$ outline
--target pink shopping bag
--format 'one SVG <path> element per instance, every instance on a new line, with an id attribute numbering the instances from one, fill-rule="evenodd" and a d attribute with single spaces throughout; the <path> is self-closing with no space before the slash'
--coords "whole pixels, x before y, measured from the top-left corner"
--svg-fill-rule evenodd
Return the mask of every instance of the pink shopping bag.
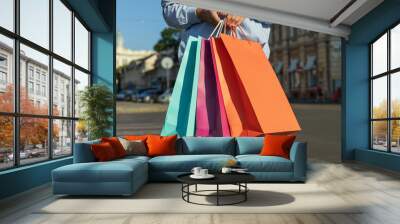
<path id="1" fill-rule="evenodd" d="M 230 136 L 229 127 L 223 102 L 221 90 L 219 84 L 214 68 L 212 57 L 210 41 L 203 39 L 202 42 L 200 54 L 199 76 L 197 96 L 196 115 L 196 136 Z"/>

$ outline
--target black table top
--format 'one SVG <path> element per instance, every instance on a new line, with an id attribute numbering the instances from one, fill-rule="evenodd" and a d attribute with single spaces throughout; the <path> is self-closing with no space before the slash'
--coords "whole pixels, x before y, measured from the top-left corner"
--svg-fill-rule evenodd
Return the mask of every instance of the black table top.
<path id="1" fill-rule="evenodd" d="M 246 173 L 245 174 L 241 173 L 230 173 L 226 174 L 218 173 L 212 173 L 215 177 L 211 179 L 194 179 L 189 176 L 193 173 L 190 173 L 186 174 L 178 175 L 177 180 L 183 183 L 190 184 L 227 184 L 246 183 L 251 182 L 255 180 L 255 178 L 253 175 Z"/>

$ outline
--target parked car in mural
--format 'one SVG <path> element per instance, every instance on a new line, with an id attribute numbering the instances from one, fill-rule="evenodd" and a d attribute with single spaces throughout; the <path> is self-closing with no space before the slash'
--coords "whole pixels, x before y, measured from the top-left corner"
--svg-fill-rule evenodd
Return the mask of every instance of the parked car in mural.
<path id="1" fill-rule="evenodd" d="M 156 102 L 156 101 L 158 97 L 162 92 L 160 89 L 151 88 L 144 91 L 143 91 L 137 95 L 137 102 L 153 103 Z"/>
<path id="2" fill-rule="evenodd" d="M 172 93 L 172 89 L 167 89 L 165 92 L 158 96 L 157 101 L 157 102 L 164 103 L 169 103 L 170 101 L 170 100 Z"/>
<path id="3" fill-rule="evenodd" d="M 135 98 L 137 91 L 133 90 L 123 90 L 121 91 L 116 95 L 116 99 L 120 101 L 131 101 Z"/>

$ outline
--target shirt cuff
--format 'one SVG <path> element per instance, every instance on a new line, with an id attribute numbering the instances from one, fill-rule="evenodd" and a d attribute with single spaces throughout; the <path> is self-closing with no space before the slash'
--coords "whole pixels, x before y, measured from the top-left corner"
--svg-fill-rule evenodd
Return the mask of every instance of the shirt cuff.
<path id="1" fill-rule="evenodd" d="M 196 9 L 198 8 L 192 7 L 188 7 L 187 10 L 187 17 L 190 24 L 201 23 L 201 20 L 198 18 L 196 14 Z"/>

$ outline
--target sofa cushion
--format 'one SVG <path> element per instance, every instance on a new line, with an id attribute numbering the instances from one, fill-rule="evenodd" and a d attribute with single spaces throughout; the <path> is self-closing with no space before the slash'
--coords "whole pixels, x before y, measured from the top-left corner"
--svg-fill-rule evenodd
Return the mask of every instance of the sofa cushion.
<path id="1" fill-rule="evenodd" d="M 163 156 L 155 157 L 149 160 L 149 170 L 154 172 L 155 171 L 159 171 L 168 172 L 172 171 L 177 172 L 190 172 L 193 167 L 202 167 L 214 172 L 218 171 L 226 164 L 228 160 L 235 159 L 232 155 L 223 155 L 209 154 L 207 155 L 185 155 Z"/>
<path id="2" fill-rule="evenodd" d="M 133 177 L 134 173 L 147 176 L 147 164 L 145 161 L 138 159 L 124 159 L 120 160 L 116 160 L 107 162 L 102 162 L 80 163 L 72 164 L 57 168 L 52 172 L 53 176 L 53 181 L 60 182 L 131 182 Z"/>
<path id="3" fill-rule="evenodd" d="M 178 154 L 192 155 L 207 154 L 216 154 L 235 155 L 235 143 L 234 138 L 228 137 L 183 137 L 177 142 L 177 146 Z"/>
<path id="4" fill-rule="evenodd" d="M 148 155 L 149 156 L 153 157 L 158 156 L 171 155 L 175 155 L 176 153 L 176 145 L 177 135 L 167 136 L 149 135 L 147 139 Z"/>
<path id="5" fill-rule="evenodd" d="M 93 144 L 91 145 L 91 149 L 96 159 L 96 161 L 100 161 L 101 162 L 113 160 L 119 158 L 116 154 L 116 153 L 111 144 L 107 142 L 103 142 L 98 144 Z"/>
<path id="6" fill-rule="evenodd" d="M 247 168 L 249 172 L 292 172 L 293 170 L 293 165 L 292 161 L 289 160 L 281 157 L 273 156 L 248 155 L 239 155 L 235 157 L 238 161 L 241 168 Z"/>
<path id="7" fill-rule="evenodd" d="M 114 151 L 117 158 L 121 158 L 126 156 L 127 155 L 125 150 L 123 146 L 119 140 L 118 137 L 104 137 L 100 140 L 103 142 L 108 142 L 112 147 Z"/>
<path id="8" fill-rule="evenodd" d="M 148 136 L 146 135 L 126 135 L 128 136 L 123 136 L 123 138 L 131 141 L 138 140 L 144 141 L 145 142 Z"/>
<path id="9" fill-rule="evenodd" d="M 262 137 L 237 137 L 236 140 L 237 144 L 236 145 L 236 155 L 253 154 L 259 154 L 261 150 L 263 147 L 264 142 L 264 138 Z"/>
<path id="10" fill-rule="evenodd" d="M 260 155 L 265 156 L 277 156 L 282 157 L 288 159 L 290 159 L 290 155 L 289 157 L 291 147 L 296 137 L 297 136 L 289 135 L 273 135 L 267 134 L 264 139 L 264 145 L 260 153 Z"/>
<path id="11" fill-rule="evenodd" d="M 125 152 L 126 150 L 126 155 L 138 155 L 143 156 L 147 155 L 147 149 L 144 141 L 138 140 L 127 140 L 123 138 L 120 137 L 118 138 L 124 148 Z"/>

